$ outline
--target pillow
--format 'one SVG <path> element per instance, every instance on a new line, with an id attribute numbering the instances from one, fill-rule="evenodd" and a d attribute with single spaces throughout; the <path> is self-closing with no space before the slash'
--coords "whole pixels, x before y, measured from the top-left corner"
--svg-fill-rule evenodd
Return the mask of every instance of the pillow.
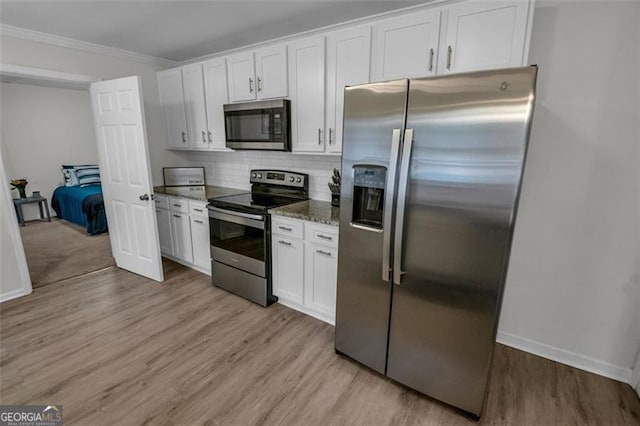
<path id="1" fill-rule="evenodd" d="M 80 167 L 76 167 L 75 172 L 80 186 L 85 186 L 99 184 L 101 183 L 100 177 L 99 170 L 98 166 L 84 166 Z"/>
<path id="2" fill-rule="evenodd" d="M 99 169 L 97 165 L 62 165 L 62 170 L 65 182 L 65 186 L 83 186 L 100 183 L 99 173 Z"/>

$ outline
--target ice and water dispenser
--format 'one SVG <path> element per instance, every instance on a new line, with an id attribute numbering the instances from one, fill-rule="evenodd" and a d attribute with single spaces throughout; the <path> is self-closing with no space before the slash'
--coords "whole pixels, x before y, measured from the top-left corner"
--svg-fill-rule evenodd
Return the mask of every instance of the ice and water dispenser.
<path id="1" fill-rule="evenodd" d="M 355 165 L 353 168 L 353 202 L 352 223 L 376 229 L 383 229 L 383 217 L 384 197 L 387 167 L 372 165 Z"/>

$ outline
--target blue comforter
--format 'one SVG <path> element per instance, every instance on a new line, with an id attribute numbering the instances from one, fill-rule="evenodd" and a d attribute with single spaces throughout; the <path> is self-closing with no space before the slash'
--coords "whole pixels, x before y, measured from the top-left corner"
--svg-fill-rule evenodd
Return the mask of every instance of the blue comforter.
<path id="1" fill-rule="evenodd" d="M 77 186 L 67 187 L 65 186 L 59 187 L 54 191 L 51 204 L 58 217 L 80 225 L 86 228 L 89 234 L 94 235 L 106 232 L 108 231 L 101 185 L 91 185 L 83 187 Z"/>

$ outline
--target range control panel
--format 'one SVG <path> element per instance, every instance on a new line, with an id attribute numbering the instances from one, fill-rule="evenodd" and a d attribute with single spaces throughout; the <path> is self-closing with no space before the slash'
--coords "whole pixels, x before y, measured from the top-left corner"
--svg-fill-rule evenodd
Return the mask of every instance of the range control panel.
<path id="1" fill-rule="evenodd" d="M 308 183 L 308 175 L 306 174 L 276 170 L 267 170 L 262 169 L 258 170 L 252 170 L 250 173 L 250 183 L 258 183 L 274 185 L 289 186 L 293 186 L 303 188 L 307 187 Z"/>

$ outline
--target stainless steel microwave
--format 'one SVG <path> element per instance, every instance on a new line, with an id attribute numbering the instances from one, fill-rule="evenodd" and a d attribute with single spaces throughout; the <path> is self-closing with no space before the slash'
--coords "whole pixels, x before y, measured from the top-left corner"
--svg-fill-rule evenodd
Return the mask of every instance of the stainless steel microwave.
<path id="1" fill-rule="evenodd" d="M 290 151 L 290 101 L 286 99 L 278 99 L 276 100 L 231 104 L 224 105 L 226 147 L 238 150 L 267 150 Z"/>

